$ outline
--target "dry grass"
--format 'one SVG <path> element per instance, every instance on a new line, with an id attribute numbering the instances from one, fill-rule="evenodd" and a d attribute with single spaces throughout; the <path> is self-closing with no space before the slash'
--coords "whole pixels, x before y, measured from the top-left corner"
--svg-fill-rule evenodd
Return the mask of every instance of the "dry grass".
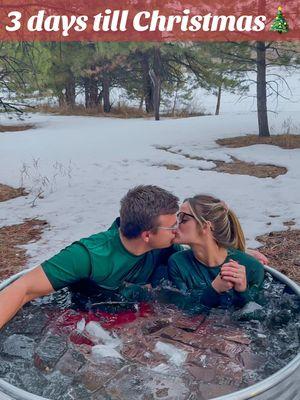
<path id="1" fill-rule="evenodd" d="M 216 165 L 212 170 L 219 172 L 224 172 L 230 174 L 236 174 L 254 176 L 258 178 L 269 178 L 267 177 L 275 178 L 280 175 L 287 174 L 287 168 L 268 164 L 257 164 L 245 162 L 238 159 L 234 157 L 230 157 L 232 158 L 232 162 L 227 163 L 227 162 L 213 160 Z"/>
<path id="2" fill-rule="evenodd" d="M 236 174 L 254 176 L 260 178 L 266 178 L 270 177 L 273 178 L 287 173 L 287 168 L 268 164 L 257 164 L 245 162 L 231 156 L 231 162 L 226 162 L 218 160 L 210 159 L 205 159 L 205 158 L 181 152 L 180 150 L 176 151 L 171 149 L 171 147 L 167 146 L 156 146 L 157 149 L 162 150 L 168 152 L 172 154 L 177 154 L 182 156 L 185 158 L 193 160 L 198 160 L 211 161 L 217 165 L 209 171 L 221 172 L 231 174 Z M 178 168 L 169 168 L 174 164 L 165 164 L 161 166 L 171 169 L 177 170 L 183 167 L 174 166 Z M 205 169 L 199 168 L 201 170 Z"/>
<path id="3" fill-rule="evenodd" d="M 43 104 L 35 107 L 34 111 L 36 112 L 49 113 L 58 115 L 77 116 L 91 116 L 98 117 L 119 118 L 124 119 L 135 118 L 139 118 L 154 119 L 154 113 L 148 113 L 142 109 L 134 107 L 130 107 L 126 105 L 121 105 L 116 107 L 112 107 L 110 113 L 104 113 L 101 106 L 90 109 L 86 109 L 83 105 L 77 105 L 74 107 L 63 107 L 55 106 L 48 104 Z M 190 112 L 185 110 L 181 110 L 174 114 L 170 113 L 161 113 L 160 116 L 164 118 L 168 118 L 177 119 L 197 116 L 201 116 L 210 115 L 200 111 L 198 112 Z M 28 111 L 32 112 L 32 109 L 28 110 Z"/>
<path id="4" fill-rule="evenodd" d="M 167 163 L 165 164 L 156 164 L 153 166 L 160 166 L 160 167 L 162 166 L 166 168 L 167 170 L 171 170 L 176 171 L 181 169 L 184 168 L 175 164 Z"/>
<path id="5" fill-rule="evenodd" d="M 271 233 L 256 237 L 256 239 L 264 245 L 259 250 L 268 257 L 270 265 L 300 284 L 300 250 L 299 246 L 300 240 L 300 230 L 292 229 L 290 227 L 294 225 L 294 221 L 288 221 L 283 225 L 289 226 L 288 231 L 269 232 Z"/>
<path id="6" fill-rule="evenodd" d="M 15 132 L 24 131 L 28 130 L 33 129 L 36 127 L 34 124 L 20 124 L 18 125 L 0 125 L 0 132 Z"/>
<path id="7" fill-rule="evenodd" d="M 280 147 L 284 149 L 293 149 L 300 148 L 300 135 L 286 134 L 276 135 L 269 137 L 260 137 L 257 135 L 249 135 L 245 136 L 228 138 L 220 139 L 216 140 L 216 143 L 222 146 L 233 148 L 245 147 L 258 144 L 265 144 L 274 145 Z"/>
<path id="8" fill-rule="evenodd" d="M 22 224 L 7 226 L 0 228 L 0 280 L 4 279 L 11 275 L 20 271 L 25 265 L 28 259 L 28 256 L 25 249 L 24 249 L 19 246 L 38 241 L 41 237 L 43 231 L 47 225 L 47 222 L 43 220 L 32 219 L 30 220 L 25 220 Z"/>
<path id="9" fill-rule="evenodd" d="M 20 196 L 24 196 L 27 195 L 27 194 L 24 188 L 13 188 L 9 186 L 1 184 L 0 185 L 0 202 L 6 201 Z"/>
<path id="10" fill-rule="evenodd" d="M 148 118 L 152 116 L 141 110 L 136 108 L 124 106 L 117 107 L 111 109 L 110 113 L 104 113 L 101 106 L 95 108 L 87 109 L 82 105 L 77 105 L 73 108 L 67 107 L 52 106 L 52 105 L 45 104 L 36 107 L 35 110 L 37 112 L 48 113 L 57 115 L 76 116 L 88 116 L 99 117 L 118 118 L 122 118 L 126 119 L 131 118 Z"/>

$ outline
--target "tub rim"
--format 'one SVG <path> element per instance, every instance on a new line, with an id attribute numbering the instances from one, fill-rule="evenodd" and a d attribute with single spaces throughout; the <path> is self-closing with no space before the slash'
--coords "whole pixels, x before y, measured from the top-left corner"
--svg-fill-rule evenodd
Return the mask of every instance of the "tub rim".
<path id="1" fill-rule="evenodd" d="M 255 384 L 229 394 L 213 398 L 210 400 L 245 400 L 250 399 L 267 391 L 284 380 L 295 372 L 300 366 L 300 353 L 298 353 L 288 364 L 267 378 Z M 46 398 L 30 393 L 11 384 L 0 378 L 0 388 L 3 392 L 0 391 L 0 398 L 2 399 L 1 395 L 3 394 L 7 397 L 2 400 L 51 400 Z M 264 266 L 265 270 L 280 281 L 286 284 L 296 294 L 300 297 L 300 286 L 289 278 L 270 266 Z M 34 268 L 28 268 L 6 279 L 0 283 L 0 291 L 8 285 Z"/>

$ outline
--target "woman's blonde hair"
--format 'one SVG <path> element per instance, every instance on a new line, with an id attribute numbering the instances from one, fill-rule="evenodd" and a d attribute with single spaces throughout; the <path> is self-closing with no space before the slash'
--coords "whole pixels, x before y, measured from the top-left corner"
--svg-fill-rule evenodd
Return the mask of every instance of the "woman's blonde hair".
<path id="1" fill-rule="evenodd" d="M 194 197 L 184 200 L 189 204 L 192 214 L 195 218 L 202 228 L 205 223 L 211 222 L 213 234 L 214 238 L 219 245 L 227 248 L 232 247 L 240 250 L 245 251 L 245 237 L 240 223 L 235 213 L 230 209 L 228 207 L 225 202 L 209 195 L 195 195 Z"/>

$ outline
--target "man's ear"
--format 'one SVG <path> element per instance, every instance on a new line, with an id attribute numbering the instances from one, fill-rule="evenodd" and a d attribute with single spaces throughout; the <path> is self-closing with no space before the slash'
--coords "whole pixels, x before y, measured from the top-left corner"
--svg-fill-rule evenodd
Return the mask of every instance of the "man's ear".
<path id="1" fill-rule="evenodd" d="M 141 236 L 142 240 L 146 243 L 148 243 L 150 239 L 150 231 L 143 231 L 141 234 Z"/>

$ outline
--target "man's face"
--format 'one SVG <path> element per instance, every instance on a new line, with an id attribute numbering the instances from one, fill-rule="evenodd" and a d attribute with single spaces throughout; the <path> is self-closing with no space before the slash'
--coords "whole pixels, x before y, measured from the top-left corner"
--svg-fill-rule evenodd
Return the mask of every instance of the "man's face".
<path id="1" fill-rule="evenodd" d="M 177 229 L 177 219 L 176 214 L 168 214 L 166 215 L 159 215 L 157 222 L 157 229 L 154 231 L 150 231 L 149 237 L 149 241 L 148 243 L 150 247 L 154 249 L 157 248 L 165 248 L 171 246 L 172 242 L 175 237 Z"/>

